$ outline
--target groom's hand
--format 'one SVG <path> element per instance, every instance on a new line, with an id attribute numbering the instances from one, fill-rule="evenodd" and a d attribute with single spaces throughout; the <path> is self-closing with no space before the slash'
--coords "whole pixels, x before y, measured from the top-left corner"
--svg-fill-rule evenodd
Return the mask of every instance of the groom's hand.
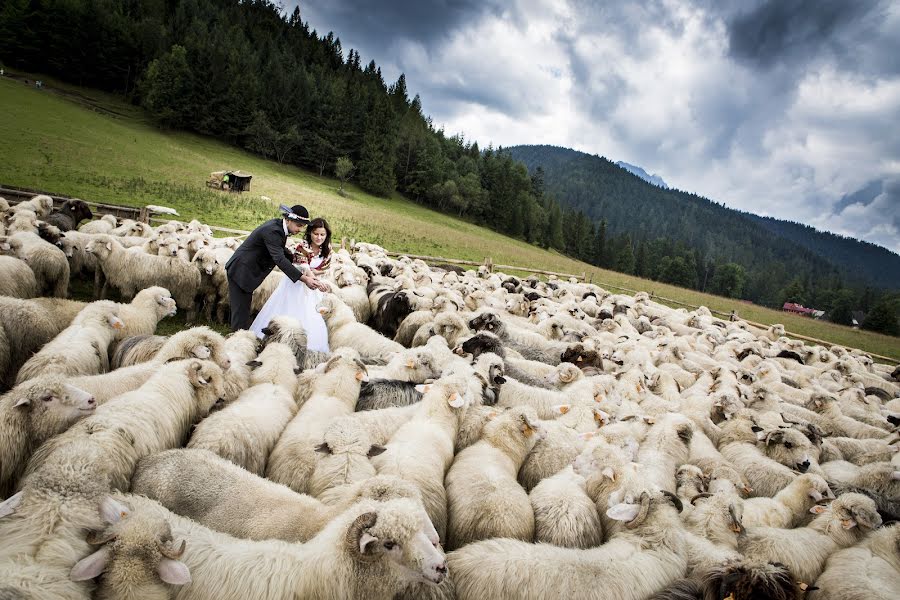
<path id="1" fill-rule="evenodd" d="M 300 279 L 308 288 L 313 290 L 318 289 L 316 285 L 315 279 L 308 275 L 302 275 Z"/>

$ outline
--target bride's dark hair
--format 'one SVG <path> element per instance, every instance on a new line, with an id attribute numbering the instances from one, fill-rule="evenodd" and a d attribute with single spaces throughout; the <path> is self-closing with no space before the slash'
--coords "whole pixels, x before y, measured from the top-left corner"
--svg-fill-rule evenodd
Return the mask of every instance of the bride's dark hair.
<path id="1" fill-rule="evenodd" d="M 314 230 L 320 228 L 324 228 L 326 232 L 326 237 L 320 249 L 320 252 L 322 259 L 327 258 L 330 252 L 330 245 L 332 234 L 330 227 L 324 218 L 319 217 L 312 220 L 307 227 L 304 238 L 307 243 L 311 248 L 312 244 L 312 240 L 311 235 Z"/>

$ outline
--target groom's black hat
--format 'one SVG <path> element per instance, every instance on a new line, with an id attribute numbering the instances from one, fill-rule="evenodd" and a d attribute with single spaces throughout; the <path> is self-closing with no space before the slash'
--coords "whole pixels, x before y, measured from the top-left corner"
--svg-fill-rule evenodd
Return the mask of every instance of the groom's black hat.
<path id="1" fill-rule="evenodd" d="M 279 205 L 284 218 L 301 223 L 308 223 L 310 222 L 308 210 L 303 205 L 295 205 L 292 207 L 288 207 L 284 205 Z"/>

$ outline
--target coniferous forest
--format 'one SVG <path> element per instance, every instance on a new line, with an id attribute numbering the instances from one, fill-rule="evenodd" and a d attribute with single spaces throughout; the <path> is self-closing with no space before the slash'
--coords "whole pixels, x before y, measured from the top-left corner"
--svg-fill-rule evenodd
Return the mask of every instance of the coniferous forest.
<path id="1" fill-rule="evenodd" d="M 385 196 L 397 191 L 417 202 L 596 265 L 678 285 L 773 306 L 790 300 L 827 311 L 830 319 L 849 325 L 853 310 L 872 314 L 862 326 L 898 334 L 900 257 L 874 245 L 822 233 L 801 225 L 743 214 L 693 194 L 653 187 L 604 159 L 547 146 L 525 146 L 507 150 L 483 147 L 435 127 L 417 95 L 410 96 L 404 76 L 387 83 L 375 61 L 365 61 L 356 50 L 343 48 L 336 34 L 321 35 L 305 24 L 299 9 L 283 15 L 276 4 L 263 0 L 6 0 L 0 9 L 0 60 L 5 65 L 122 95 L 145 108 L 160 127 L 187 130 L 216 137 L 282 163 L 298 165 L 332 176 L 338 159 L 345 156 L 356 166 L 354 180 L 369 192 Z"/>

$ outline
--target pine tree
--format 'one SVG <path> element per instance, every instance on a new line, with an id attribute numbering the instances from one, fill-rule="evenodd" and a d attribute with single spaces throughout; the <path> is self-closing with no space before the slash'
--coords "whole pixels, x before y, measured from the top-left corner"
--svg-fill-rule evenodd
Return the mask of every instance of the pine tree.
<path id="1" fill-rule="evenodd" d="M 394 116 L 388 99 L 380 95 L 375 100 L 373 109 L 367 119 L 359 171 L 359 180 L 360 186 L 367 191 L 380 196 L 389 196 L 395 189 L 394 161 L 395 155 L 395 131 L 393 126 Z"/>

